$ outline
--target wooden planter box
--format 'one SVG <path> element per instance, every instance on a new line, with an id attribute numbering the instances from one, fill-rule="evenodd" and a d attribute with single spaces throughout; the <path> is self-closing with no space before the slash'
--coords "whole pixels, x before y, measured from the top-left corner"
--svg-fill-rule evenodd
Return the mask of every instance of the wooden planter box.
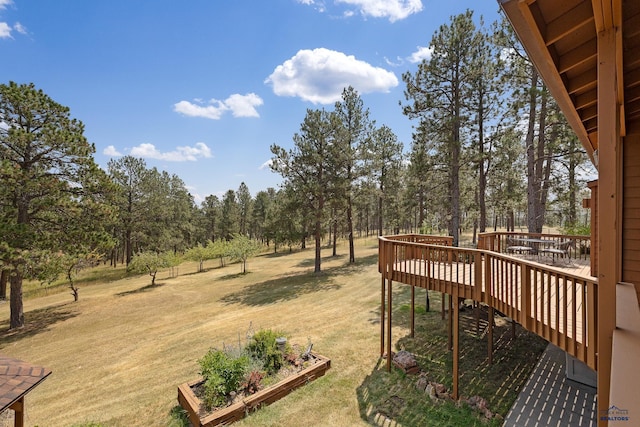
<path id="1" fill-rule="evenodd" d="M 202 406 L 200 400 L 194 393 L 192 388 L 202 383 L 203 378 L 183 384 L 178 387 L 178 402 L 187 412 L 191 423 L 195 427 L 209 427 L 230 424 L 245 417 L 249 412 L 257 410 L 263 405 L 268 405 L 287 395 L 292 391 L 324 375 L 330 367 L 330 359 L 312 352 L 312 356 L 316 359 L 316 363 L 304 369 L 297 374 L 291 375 L 281 381 L 231 405 L 208 414 L 201 410 Z"/>

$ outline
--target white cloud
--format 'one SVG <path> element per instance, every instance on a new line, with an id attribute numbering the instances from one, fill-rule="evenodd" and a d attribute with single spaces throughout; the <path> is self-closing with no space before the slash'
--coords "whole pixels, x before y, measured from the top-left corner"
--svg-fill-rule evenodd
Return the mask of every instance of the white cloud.
<path id="1" fill-rule="evenodd" d="M 113 145 L 110 145 L 104 149 L 103 152 L 104 155 L 115 157 L 122 156 L 122 152 L 121 154 Z"/>
<path id="2" fill-rule="evenodd" d="M 340 100 L 343 89 L 351 85 L 360 93 L 385 92 L 398 85 L 398 80 L 394 73 L 378 67 L 373 66 L 350 55 L 324 48 L 318 48 L 313 50 L 301 50 L 294 56 L 275 68 L 274 72 L 265 80 L 265 84 L 271 84 L 276 95 L 281 96 L 295 96 L 314 103 L 329 104 Z"/>
<path id="3" fill-rule="evenodd" d="M 0 38 L 11 38 L 11 34 L 12 28 L 5 22 L 0 22 Z"/>
<path id="4" fill-rule="evenodd" d="M 313 6 L 315 7 L 315 9 L 322 13 L 326 11 L 326 6 L 325 6 L 323 1 L 307 0 L 297 0 L 297 2 L 304 5 Z"/>
<path id="5" fill-rule="evenodd" d="M 388 18 L 390 22 L 393 22 L 407 18 L 409 15 L 420 12 L 423 8 L 421 0 L 336 0 L 336 3 L 342 3 L 359 8 L 361 14 L 377 18 Z"/>
<path id="6" fill-rule="evenodd" d="M 259 117 L 259 113 L 255 108 L 263 104 L 263 100 L 259 96 L 254 93 L 249 93 L 245 95 L 233 94 L 223 101 L 212 99 L 206 104 L 201 99 L 195 99 L 194 102 L 182 101 L 174 104 L 174 111 L 192 117 L 201 117 L 215 120 L 219 120 L 226 111 L 231 111 L 234 117 Z"/>
<path id="7" fill-rule="evenodd" d="M 16 22 L 13 27 L 14 30 L 21 34 L 27 34 L 27 29 L 21 24 L 22 23 Z"/>
<path id="8" fill-rule="evenodd" d="M 4 9 L 8 6 L 13 4 L 13 1 L 11 0 L 0 0 L 0 10 Z"/>
<path id="9" fill-rule="evenodd" d="M 195 161 L 199 158 L 208 158 L 212 157 L 211 151 L 207 145 L 201 142 L 197 142 L 194 147 L 184 146 L 185 147 L 178 146 L 175 151 L 163 152 L 159 151 L 152 143 L 144 143 L 132 148 L 130 152 L 131 156 L 161 160 L 178 162 L 189 161 Z"/>
<path id="10" fill-rule="evenodd" d="M 222 115 L 228 108 L 222 103 L 218 101 L 206 106 L 196 104 L 186 101 L 180 101 L 174 105 L 174 111 L 192 117 L 201 117 L 216 120 L 220 119 Z"/>
<path id="11" fill-rule="evenodd" d="M 233 94 L 223 102 L 231 111 L 234 117 L 260 117 L 255 107 L 263 105 L 263 100 L 257 95 L 253 93 L 250 93 L 245 95 Z"/>
<path id="12" fill-rule="evenodd" d="M 273 159 L 270 159 L 266 161 L 261 165 L 260 164 L 259 170 L 270 169 L 273 162 Z"/>
<path id="13" fill-rule="evenodd" d="M 430 60 L 433 53 L 433 48 L 429 47 L 417 46 L 417 51 L 413 52 L 408 60 L 412 63 L 419 63 L 423 61 L 421 60 Z"/>
<path id="14" fill-rule="evenodd" d="M 401 57 L 396 57 L 396 58 L 395 62 L 390 59 L 386 57 L 384 57 L 384 59 L 387 65 L 394 67 L 397 67 L 403 65 L 404 61 Z"/>

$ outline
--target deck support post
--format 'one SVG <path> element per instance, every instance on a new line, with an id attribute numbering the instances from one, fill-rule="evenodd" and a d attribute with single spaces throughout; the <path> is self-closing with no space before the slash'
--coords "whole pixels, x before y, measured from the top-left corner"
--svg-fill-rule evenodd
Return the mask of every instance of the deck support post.
<path id="1" fill-rule="evenodd" d="M 415 334 L 415 286 L 411 285 L 411 296 L 410 317 L 410 334 L 411 338 L 414 338 Z"/>
<path id="2" fill-rule="evenodd" d="M 618 77 L 622 71 L 623 64 L 618 62 L 617 54 L 622 55 L 622 29 L 613 26 L 599 30 L 597 38 L 598 64 L 598 106 L 598 169 L 599 173 L 597 209 L 600 214 L 598 218 L 598 321 L 597 352 L 598 414 L 605 413 L 613 402 L 609 402 L 611 387 L 611 368 L 613 348 L 613 332 L 616 327 L 616 287 L 621 278 L 622 257 L 621 252 L 622 231 L 621 208 L 622 152 L 623 148 L 620 131 L 621 101 L 623 94 L 618 92 Z M 621 9 L 621 1 L 603 2 L 603 4 L 617 4 Z M 599 421 L 599 426 L 608 424 L 606 420 Z"/>
<path id="3" fill-rule="evenodd" d="M 384 353 L 385 343 L 385 311 L 386 283 L 386 279 L 382 276 L 381 285 L 381 302 L 380 323 L 381 327 L 380 336 L 380 357 L 383 357 Z"/>
<path id="4" fill-rule="evenodd" d="M 14 411 L 14 427 L 24 427 L 24 395 L 19 400 L 15 401 L 9 408 Z"/>
<path id="5" fill-rule="evenodd" d="M 487 333 L 488 340 L 487 344 L 488 350 L 488 364 L 491 365 L 493 361 L 493 340 L 494 318 L 494 309 L 491 305 L 488 308 L 488 335 Z"/>
<path id="6" fill-rule="evenodd" d="M 449 351 L 453 350 L 453 306 L 454 308 L 453 300 L 453 296 L 449 294 L 448 295 L 448 333 L 448 349 Z"/>
<path id="7" fill-rule="evenodd" d="M 458 301 L 459 297 L 459 289 L 456 285 L 453 290 L 453 299 L 455 302 L 453 309 L 453 320 L 452 324 L 453 334 L 453 383 L 452 397 L 454 400 L 458 400 L 459 394 L 459 325 L 459 305 Z"/>
<path id="8" fill-rule="evenodd" d="M 391 330 L 392 328 L 392 280 L 389 280 L 388 289 L 388 301 L 387 305 L 388 309 L 387 320 L 387 341 L 386 345 L 387 349 L 387 357 L 386 364 L 387 372 L 391 372 L 391 367 L 392 355 L 391 351 L 392 345 L 391 346 L 392 336 Z"/>
<path id="9" fill-rule="evenodd" d="M 445 293 L 441 293 L 441 319 L 444 320 L 445 318 L 445 299 L 446 295 Z"/>

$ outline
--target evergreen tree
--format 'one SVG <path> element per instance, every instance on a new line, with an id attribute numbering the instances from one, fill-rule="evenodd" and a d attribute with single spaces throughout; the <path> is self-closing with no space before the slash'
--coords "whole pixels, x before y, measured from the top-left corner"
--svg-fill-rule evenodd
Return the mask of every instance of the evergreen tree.
<path id="1" fill-rule="evenodd" d="M 271 145 L 271 150 L 274 156 L 271 163 L 272 170 L 280 174 L 285 181 L 284 185 L 288 190 L 290 195 L 298 201 L 303 209 L 313 216 L 312 227 L 315 243 L 315 255 L 314 272 L 321 272 L 321 244 L 323 233 L 323 223 L 326 218 L 326 203 L 332 177 L 331 172 L 336 170 L 333 161 L 335 157 L 332 151 L 336 146 L 334 139 L 335 133 L 335 116 L 323 110 L 308 110 L 299 132 L 294 135 L 294 148 L 288 151 L 276 145 Z"/>
<path id="2" fill-rule="evenodd" d="M 415 74 L 405 73 L 402 78 L 406 85 L 405 98 L 412 103 L 404 106 L 403 112 L 410 118 L 419 120 L 423 128 L 433 133 L 433 140 L 443 142 L 436 149 L 446 168 L 449 188 L 449 234 L 453 237 L 454 245 L 458 245 L 461 221 L 460 202 L 460 172 L 464 142 L 464 131 L 467 121 L 469 85 L 473 77 L 473 53 L 472 49 L 475 30 L 471 10 L 453 17 L 449 25 L 442 25 L 434 35 L 429 46 L 433 50 L 430 60 L 423 60 Z"/>
<path id="3" fill-rule="evenodd" d="M 94 146 L 85 139 L 83 123 L 70 117 L 69 109 L 57 103 L 32 84 L 18 84 L 12 82 L 0 85 L 0 175 L 2 183 L 0 194 L 0 234 L 2 238 L 0 245 L 0 260 L 3 270 L 10 269 L 10 329 L 24 326 L 22 294 L 23 277 L 29 277 L 28 265 L 38 265 L 37 260 L 46 258 L 48 254 L 71 250 L 80 242 L 100 241 L 102 222 L 106 217 L 104 206 L 94 195 L 103 191 L 108 187 L 105 176 L 93 160 Z"/>

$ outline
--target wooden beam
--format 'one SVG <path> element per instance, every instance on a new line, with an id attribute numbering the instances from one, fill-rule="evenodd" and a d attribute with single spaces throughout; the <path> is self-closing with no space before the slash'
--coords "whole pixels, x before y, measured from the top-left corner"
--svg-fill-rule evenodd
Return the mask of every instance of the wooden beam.
<path id="1" fill-rule="evenodd" d="M 25 410 L 24 406 L 24 396 L 13 403 L 9 408 L 14 411 L 14 427 L 24 427 L 24 414 Z"/>
<path id="2" fill-rule="evenodd" d="M 571 50 L 559 58 L 558 65 L 558 73 L 562 74 L 587 62 L 593 60 L 597 57 L 597 41 L 595 37 L 587 41 L 581 45 Z"/>
<path id="3" fill-rule="evenodd" d="M 386 284 L 386 280 L 383 275 L 381 282 L 381 308 L 380 317 L 381 315 L 380 322 L 381 326 L 380 337 L 380 357 L 384 356 L 385 342 L 385 310 Z"/>
<path id="4" fill-rule="evenodd" d="M 621 149 L 620 126 L 617 78 L 618 74 L 617 49 L 623 48 L 617 44 L 619 39 L 615 28 L 609 27 L 598 34 L 598 110 L 599 156 L 598 169 L 599 173 L 598 194 L 598 211 L 607 215 L 599 214 L 598 221 L 598 362 L 597 376 L 598 386 L 598 414 L 606 412 L 610 405 L 609 398 L 611 386 L 610 380 L 611 370 L 613 332 L 616 326 L 616 286 L 621 277 L 621 209 L 622 202 L 620 188 L 621 182 Z M 607 421 L 599 418 L 598 426 L 607 426 Z M 609 17 L 599 17 L 606 22 Z M 602 11 L 607 16 L 607 10 Z"/>
<path id="5" fill-rule="evenodd" d="M 415 335 L 415 286 L 411 285 L 411 295 L 410 316 L 410 336 L 413 338 Z"/>
<path id="6" fill-rule="evenodd" d="M 392 280 L 389 280 L 388 293 L 388 299 L 387 330 L 387 344 L 386 342 L 387 350 L 386 352 L 387 356 L 386 364 L 387 372 L 391 372 L 392 351 L 392 343 L 391 345 L 392 337 Z"/>
<path id="7" fill-rule="evenodd" d="M 492 366 L 493 360 L 493 336 L 494 314 L 494 310 L 493 306 L 488 306 L 488 332 L 487 337 L 488 359 L 488 364 Z"/>
<path id="8" fill-rule="evenodd" d="M 512 25 L 518 37 L 550 91 L 565 115 L 569 123 L 576 133 L 590 158 L 593 159 L 593 152 L 595 148 L 587 136 L 588 133 L 579 117 L 567 90 L 567 83 L 562 75 L 558 71 L 557 61 L 546 45 L 528 2 L 519 0 L 499 0 L 501 6 Z"/>
<path id="9" fill-rule="evenodd" d="M 580 116 L 583 122 L 588 122 L 588 121 L 593 119 L 597 119 L 598 111 L 597 105 L 593 105 L 591 106 L 580 110 Z M 597 125 L 597 121 L 595 124 Z M 587 124 L 585 124 L 586 128 Z"/>
<path id="10" fill-rule="evenodd" d="M 453 299 L 451 294 L 447 294 L 448 298 L 448 350 L 451 351 L 453 350 L 453 314 L 454 308 Z"/>
<path id="11" fill-rule="evenodd" d="M 452 396 L 453 400 L 458 400 L 459 396 L 459 354 L 460 350 L 459 345 L 459 290 L 459 286 L 454 286 L 453 293 L 454 306 L 453 313 L 453 320 L 452 324 L 453 332 L 453 385 Z"/>
<path id="12" fill-rule="evenodd" d="M 594 20 L 591 3 L 587 2 L 582 2 L 566 13 L 554 20 L 548 23 L 546 27 L 545 41 L 548 46 L 554 43 L 574 31 L 585 25 L 592 24 Z"/>
<path id="13" fill-rule="evenodd" d="M 582 109 L 597 104 L 597 89 L 595 86 L 593 89 L 575 96 L 574 104 L 577 109 Z"/>
<path id="14" fill-rule="evenodd" d="M 594 67 L 570 79 L 567 85 L 567 90 L 569 94 L 573 94 L 586 91 L 597 87 L 597 69 L 598 68 Z"/>

